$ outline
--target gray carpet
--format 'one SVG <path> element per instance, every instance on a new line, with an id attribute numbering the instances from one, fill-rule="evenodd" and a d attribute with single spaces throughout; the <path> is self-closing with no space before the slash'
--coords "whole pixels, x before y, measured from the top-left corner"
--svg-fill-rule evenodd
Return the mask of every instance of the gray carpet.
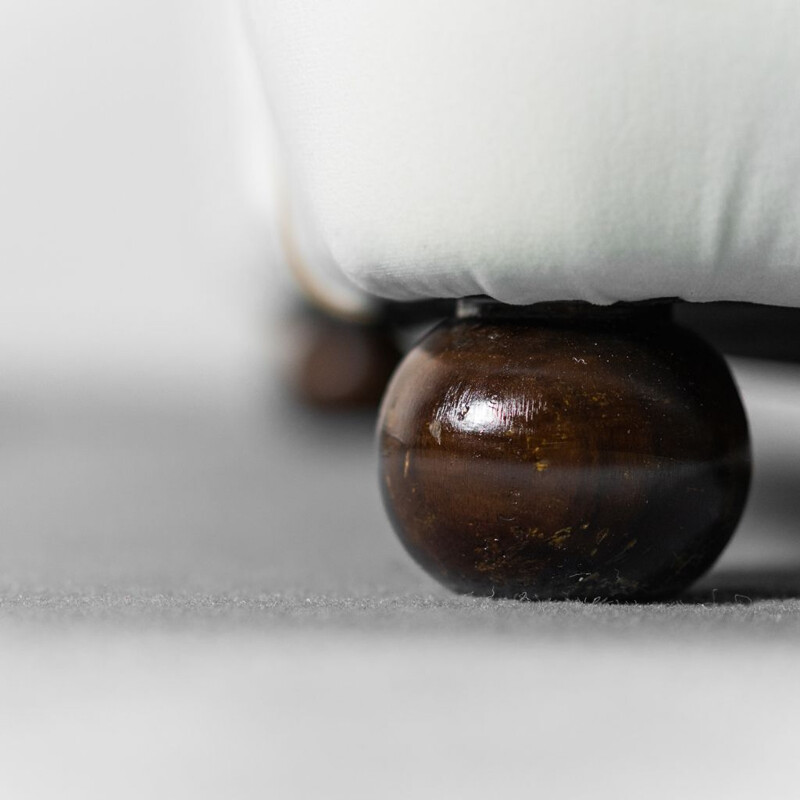
<path id="1" fill-rule="evenodd" d="M 800 654 L 800 402 L 800 375 L 792 369 L 739 361 L 736 370 L 750 411 L 756 454 L 756 480 L 746 519 L 718 567 L 682 598 L 670 604 L 524 603 L 457 597 L 441 589 L 417 569 L 396 542 L 378 502 L 371 418 L 349 415 L 333 420 L 296 409 L 273 387 L 227 396 L 217 392 L 121 394 L 12 385 L 0 398 L 0 619 L 1 797 L 475 797 L 537 791 L 568 797 L 793 796 L 800 695 L 796 688 Z"/>

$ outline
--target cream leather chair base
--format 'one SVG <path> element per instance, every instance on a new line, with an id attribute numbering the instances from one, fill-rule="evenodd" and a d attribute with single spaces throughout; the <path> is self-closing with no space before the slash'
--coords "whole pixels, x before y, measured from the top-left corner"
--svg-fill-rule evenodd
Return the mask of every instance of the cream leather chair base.
<path id="1" fill-rule="evenodd" d="M 722 360 L 698 339 L 673 327 L 655 307 L 620 306 L 672 297 L 694 303 L 729 301 L 800 307 L 800 48 L 800 5 L 742 0 L 711 4 L 625 0 L 599 4 L 586 0 L 447 0 L 434 4 L 416 0 L 329 0 L 245 0 L 252 38 L 280 142 L 287 187 L 287 226 L 327 305 L 357 316 L 375 303 L 485 296 L 510 306 L 553 303 L 508 319 L 506 312 L 445 323 L 409 355 L 394 376 L 383 407 L 381 433 L 382 480 L 391 515 L 406 546 L 431 572 L 459 591 L 532 597 L 651 597 L 678 591 L 703 571 L 727 540 L 743 507 L 749 475 L 747 425 L 735 388 Z"/>

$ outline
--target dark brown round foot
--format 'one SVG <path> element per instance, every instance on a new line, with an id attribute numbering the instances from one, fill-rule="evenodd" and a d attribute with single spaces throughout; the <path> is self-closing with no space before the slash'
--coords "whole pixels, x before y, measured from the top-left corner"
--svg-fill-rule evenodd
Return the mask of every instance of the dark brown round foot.
<path id="1" fill-rule="evenodd" d="M 723 359 L 696 336 L 672 324 L 667 306 L 592 307 L 579 304 L 551 304 L 522 312 L 489 305 L 476 316 L 443 323 L 406 357 L 392 380 L 383 403 L 379 425 L 381 481 L 385 503 L 397 533 L 412 556 L 436 578 L 456 591 L 505 597 L 643 599 L 670 596 L 687 587 L 713 563 L 732 534 L 744 508 L 750 477 L 750 453 L 746 418 L 733 380 Z"/>
<path id="2" fill-rule="evenodd" d="M 298 339 L 302 344 L 293 357 L 291 381 L 295 395 L 304 403 L 317 408 L 333 410 L 363 408 L 377 408 L 390 377 L 402 355 L 388 326 L 377 322 L 367 324 L 339 320 L 313 310 L 306 310 L 301 316 Z"/>

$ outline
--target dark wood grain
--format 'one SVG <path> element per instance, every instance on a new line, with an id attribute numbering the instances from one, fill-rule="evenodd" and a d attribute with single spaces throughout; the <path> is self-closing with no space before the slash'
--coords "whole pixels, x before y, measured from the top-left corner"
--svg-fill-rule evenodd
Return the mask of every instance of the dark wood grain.
<path id="1" fill-rule="evenodd" d="M 455 591 L 487 595 L 536 598 L 650 598 L 671 595 L 688 586 L 713 563 L 729 539 L 743 510 L 750 478 L 750 453 L 746 417 L 724 360 L 696 336 L 672 324 L 665 308 L 602 309 L 552 305 L 524 318 L 501 315 L 444 322 L 405 358 L 387 390 L 379 424 L 381 482 L 386 507 L 403 545 L 424 568 Z"/>

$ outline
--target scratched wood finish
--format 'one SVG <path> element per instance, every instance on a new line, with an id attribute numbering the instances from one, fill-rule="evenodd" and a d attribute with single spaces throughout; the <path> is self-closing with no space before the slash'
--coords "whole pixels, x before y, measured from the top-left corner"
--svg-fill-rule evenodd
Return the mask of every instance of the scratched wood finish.
<path id="1" fill-rule="evenodd" d="M 399 537 L 412 556 L 437 579 L 458 592 L 505 597 L 643 599 L 670 596 L 687 587 L 713 563 L 729 539 L 743 511 L 750 479 L 750 452 L 746 416 L 724 360 L 695 335 L 670 323 L 669 315 L 657 310 L 577 312 L 570 306 L 561 314 L 552 306 L 538 318 L 450 320 L 437 328 L 402 362 L 386 393 L 379 423 L 380 470 L 384 501 Z"/>

